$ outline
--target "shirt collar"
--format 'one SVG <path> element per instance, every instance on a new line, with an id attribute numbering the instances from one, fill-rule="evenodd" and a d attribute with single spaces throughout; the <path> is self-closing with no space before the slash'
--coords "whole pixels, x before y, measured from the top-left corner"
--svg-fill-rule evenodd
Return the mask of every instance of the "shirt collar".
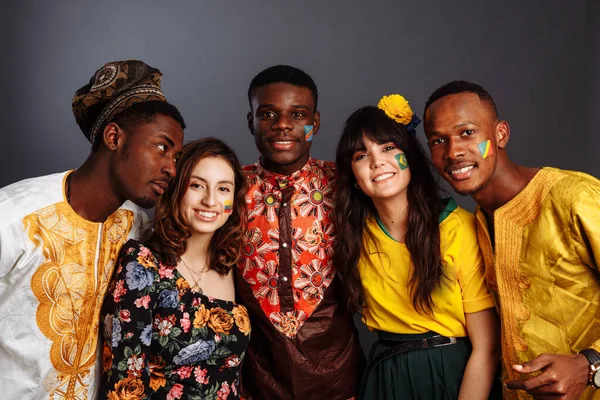
<path id="1" fill-rule="evenodd" d="M 289 186 L 295 185 L 295 184 L 304 180 L 310 174 L 314 167 L 314 160 L 310 156 L 307 162 L 300 170 L 288 175 L 284 175 L 275 173 L 264 168 L 260 160 L 257 164 L 257 173 L 276 188 L 283 189 Z"/>

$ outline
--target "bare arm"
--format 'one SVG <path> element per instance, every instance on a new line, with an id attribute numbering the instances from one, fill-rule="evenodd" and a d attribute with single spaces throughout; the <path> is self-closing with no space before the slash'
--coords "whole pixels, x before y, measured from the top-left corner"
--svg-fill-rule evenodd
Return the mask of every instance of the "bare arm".
<path id="1" fill-rule="evenodd" d="M 466 314 L 466 322 L 469 335 L 472 345 L 472 352 L 467 363 L 459 394 L 459 400 L 475 400 L 480 399 L 484 400 L 488 398 L 499 364 L 500 358 L 500 341 L 498 315 L 493 307 L 479 312 Z"/>

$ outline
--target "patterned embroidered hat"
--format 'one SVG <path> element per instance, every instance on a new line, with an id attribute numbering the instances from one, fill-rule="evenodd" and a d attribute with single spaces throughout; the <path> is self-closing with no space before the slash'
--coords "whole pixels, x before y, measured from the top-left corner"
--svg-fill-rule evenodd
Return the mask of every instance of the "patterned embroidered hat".
<path id="1" fill-rule="evenodd" d="M 95 72 L 88 84 L 77 90 L 73 98 L 72 108 L 77 123 L 88 140 L 93 144 L 99 132 L 120 112 L 136 103 L 155 100 L 166 101 L 160 86 L 162 73 L 157 69 L 151 67 L 141 61 L 135 60 L 109 62 Z"/>

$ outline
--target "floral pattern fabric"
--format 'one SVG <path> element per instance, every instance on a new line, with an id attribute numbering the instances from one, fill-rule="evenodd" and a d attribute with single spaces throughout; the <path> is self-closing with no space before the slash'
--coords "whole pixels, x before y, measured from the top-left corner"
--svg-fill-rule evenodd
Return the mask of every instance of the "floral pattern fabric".
<path id="1" fill-rule="evenodd" d="M 126 399 L 158 398 L 171 400 L 178 399 L 239 399 L 239 367 L 249 343 L 250 323 L 246 308 L 233 302 L 209 297 L 192 291 L 189 285 L 175 267 L 160 263 L 151 251 L 141 243 L 131 240 L 124 245 L 103 307 L 102 316 L 104 327 L 103 364 L 103 393 L 109 400 Z"/>
<path id="2" fill-rule="evenodd" d="M 267 171 L 258 163 L 243 167 L 249 188 L 246 196 L 249 224 L 243 247 L 243 257 L 239 267 L 245 280 L 250 286 L 263 311 L 278 331 L 291 338 L 295 337 L 306 321 L 320 303 L 335 274 L 331 260 L 334 231 L 330 214 L 334 206 L 335 165 L 330 162 L 310 159 L 302 169 L 291 175 L 283 176 Z M 291 296 L 293 300 L 293 310 L 281 306 L 284 295 L 284 283 L 291 282 Z M 284 211 L 291 212 L 291 228 L 282 230 L 282 215 Z M 294 188 L 289 203 L 284 200 L 283 190 Z M 281 256 L 287 250 L 291 250 L 290 258 Z"/>

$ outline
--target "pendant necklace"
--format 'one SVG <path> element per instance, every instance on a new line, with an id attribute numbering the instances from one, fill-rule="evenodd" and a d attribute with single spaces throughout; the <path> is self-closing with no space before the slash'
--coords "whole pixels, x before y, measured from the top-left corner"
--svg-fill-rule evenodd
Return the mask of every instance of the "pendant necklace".
<path id="1" fill-rule="evenodd" d="M 180 258 L 183 264 L 190 273 L 193 281 L 194 281 L 194 285 L 191 288 L 192 292 L 196 293 L 203 294 L 203 290 L 200 286 L 200 282 L 202 281 L 202 274 L 206 271 L 198 272 L 197 272 L 188 267 L 188 266 L 183 258 L 182 257 Z M 196 275 L 198 278 L 197 280 L 195 277 Z"/>

